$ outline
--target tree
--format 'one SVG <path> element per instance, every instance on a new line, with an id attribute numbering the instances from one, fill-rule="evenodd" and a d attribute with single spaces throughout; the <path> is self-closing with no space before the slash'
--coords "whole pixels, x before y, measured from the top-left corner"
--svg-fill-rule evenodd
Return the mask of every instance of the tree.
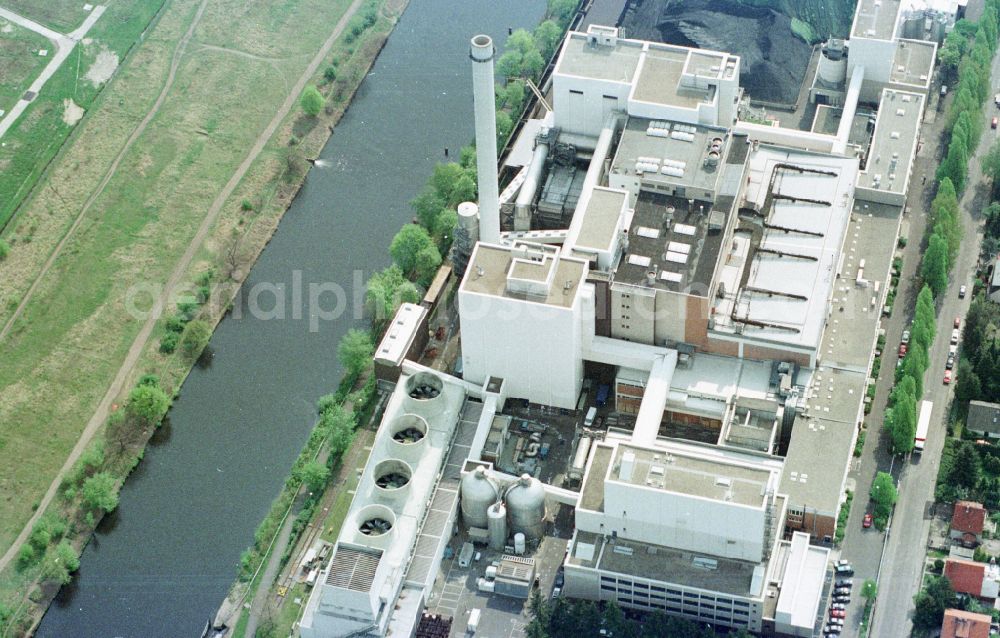
<path id="1" fill-rule="evenodd" d="M 399 231 L 393 239 L 390 246 L 390 254 L 403 273 L 412 274 L 418 272 L 418 266 L 426 266 L 426 256 L 422 258 L 419 256 L 421 252 L 430 249 L 436 252 L 436 248 L 427 230 L 420 226 L 413 224 L 407 224 Z M 440 264 L 439 253 L 437 259 Z"/>
<path id="2" fill-rule="evenodd" d="M 210 341 L 212 333 L 212 328 L 208 322 L 201 320 L 194 320 L 189 322 L 181 339 L 180 343 L 184 353 L 189 359 L 194 360 L 198 358 Z"/>
<path id="3" fill-rule="evenodd" d="M 453 209 L 443 209 L 439 215 L 432 233 L 441 253 L 446 254 L 451 245 L 458 219 L 457 212 Z"/>
<path id="4" fill-rule="evenodd" d="M 545 20 L 536 27 L 533 33 L 534 40 L 539 51 L 544 58 L 548 59 L 552 57 L 562 36 L 562 30 L 553 20 Z"/>
<path id="5" fill-rule="evenodd" d="M 971 363 L 964 359 L 959 361 L 956 373 L 955 399 L 959 401 L 966 401 L 977 400 L 982 397 L 982 391 L 981 382 L 978 376 L 973 369 Z"/>
<path id="6" fill-rule="evenodd" d="M 441 254 L 435 245 L 432 244 L 423 248 L 417 253 L 414 273 L 421 285 L 426 286 L 431 282 L 442 261 Z"/>
<path id="7" fill-rule="evenodd" d="M 318 89 L 315 85 L 308 85 L 305 89 L 300 99 L 300 104 L 303 111 L 310 117 L 317 117 L 322 110 L 325 104 L 325 99 Z"/>
<path id="8" fill-rule="evenodd" d="M 940 628 L 945 609 L 955 606 L 956 602 L 955 591 L 946 576 L 931 578 L 924 590 L 915 597 L 915 610 L 913 620 L 914 625 L 920 629 Z"/>
<path id="9" fill-rule="evenodd" d="M 510 115 L 504 111 L 500 111 L 496 115 L 497 143 L 498 148 L 502 149 L 505 145 L 513 129 L 514 123 Z"/>
<path id="10" fill-rule="evenodd" d="M 521 74 L 526 77 L 529 77 L 537 81 L 542 71 L 545 67 L 545 61 L 537 49 L 533 49 L 524 55 L 521 62 Z"/>
<path id="11" fill-rule="evenodd" d="M 532 34 L 525 29 L 520 28 L 513 31 L 504 44 L 507 51 L 516 51 L 523 56 L 533 51 L 537 50 L 537 44 Z"/>
<path id="12" fill-rule="evenodd" d="M 935 297 L 940 297 L 946 290 L 948 277 L 947 272 L 948 248 L 945 239 L 936 234 L 932 234 L 929 239 L 927 249 L 924 255 L 921 272 L 922 278 L 932 291 Z"/>
<path id="13" fill-rule="evenodd" d="M 366 301 L 370 312 L 375 316 L 373 318 L 377 333 L 379 327 L 391 318 L 400 304 L 405 302 L 418 303 L 422 297 L 412 283 L 406 280 L 399 266 L 394 264 L 384 270 L 374 273 L 367 282 Z"/>
<path id="14" fill-rule="evenodd" d="M 142 385 L 131 390 L 126 407 L 127 415 L 144 426 L 158 425 L 170 406 L 170 399 L 158 386 Z"/>
<path id="15" fill-rule="evenodd" d="M 326 466 L 316 461 L 307 461 L 294 471 L 294 476 L 312 492 L 317 492 L 323 488 L 329 478 L 330 472 Z"/>
<path id="16" fill-rule="evenodd" d="M 77 553 L 65 539 L 56 548 L 54 552 L 47 556 L 42 566 L 41 575 L 44 580 L 62 585 L 68 584 L 71 580 L 71 576 L 79 567 L 79 559 Z"/>
<path id="17" fill-rule="evenodd" d="M 878 472 L 872 484 L 870 496 L 874 504 L 874 517 L 880 529 L 884 528 L 892 509 L 898 498 L 898 494 L 893 477 L 889 474 L 884 472 Z"/>
<path id="18" fill-rule="evenodd" d="M 989 178 L 992 182 L 994 190 L 1000 180 L 1000 142 L 994 142 L 981 162 L 982 173 Z"/>
<path id="19" fill-rule="evenodd" d="M 347 369 L 349 376 L 356 376 L 366 369 L 370 363 L 374 348 L 370 332 L 366 330 L 350 329 L 343 337 L 338 345 L 337 352 L 338 360 Z"/>
<path id="20" fill-rule="evenodd" d="M 496 64 L 496 72 L 506 81 L 519 76 L 521 72 L 523 57 L 521 53 L 515 50 L 509 50 L 499 57 Z"/>
<path id="21" fill-rule="evenodd" d="M 468 173 L 464 173 L 455 183 L 449 198 L 448 203 L 448 208 L 454 208 L 462 202 L 473 201 L 477 201 L 477 185 L 475 180 Z"/>
<path id="22" fill-rule="evenodd" d="M 974 489 L 978 483 L 981 472 L 981 459 L 973 444 L 967 441 L 962 441 L 957 444 L 957 448 L 951 470 L 948 476 L 948 484 L 957 488 Z"/>
<path id="23" fill-rule="evenodd" d="M 433 186 L 427 185 L 410 203 L 412 208 L 420 225 L 428 229 L 434 228 L 441 210 L 446 206 L 445 198 L 441 196 Z"/>
<path id="24" fill-rule="evenodd" d="M 83 484 L 82 495 L 85 502 L 91 509 L 112 512 L 118 505 L 118 488 L 116 478 L 107 472 L 101 472 L 87 479 Z"/>
<path id="25" fill-rule="evenodd" d="M 568 24 L 570 20 L 577 10 L 578 0 L 548 0 L 547 7 L 547 14 L 559 24 L 564 26 Z"/>
<path id="26" fill-rule="evenodd" d="M 863 584 L 861 590 L 861 596 L 869 601 L 873 600 L 877 594 L 877 583 L 871 579 L 866 579 Z"/>

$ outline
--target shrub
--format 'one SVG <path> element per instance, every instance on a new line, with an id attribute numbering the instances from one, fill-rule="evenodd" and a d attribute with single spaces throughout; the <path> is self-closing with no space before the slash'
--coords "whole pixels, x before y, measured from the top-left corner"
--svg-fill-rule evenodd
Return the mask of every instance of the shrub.
<path id="1" fill-rule="evenodd" d="M 4 260 L 7 256 L 9 254 L 10 248 L 9 244 L 4 240 L 0 239 L 0 261 Z"/>
<path id="2" fill-rule="evenodd" d="M 166 354 L 170 354 L 175 351 L 180 338 L 177 332 L 169 332 L 160 339 L 159 352 Z"/>
<path id="3" fill-rule="evenodd" d="M 33 565 L 37 561 L 38 555 L 36 551 L 30 543 L 22 545 L 18 552 L 16 568 L 21 571 Z"/>

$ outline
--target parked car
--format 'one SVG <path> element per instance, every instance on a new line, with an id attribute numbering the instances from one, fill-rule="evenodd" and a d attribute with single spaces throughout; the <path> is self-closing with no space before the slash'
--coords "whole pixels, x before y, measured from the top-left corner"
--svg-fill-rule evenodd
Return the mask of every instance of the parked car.
<path id="1" fill-rule="evenodd" d="M 959 289 L 959 298 L 964 298 L 966 295 L 967 289 L 966 285 L 961 285 Z"/>
<path id="2" fill-rule="evenodd" d="M 998 125 L 998 118 L 994 116 L 991 121 L 991 128 L 993 129 L 997 129 Z"/>
<path id="3" fill-rule="evenodd" d="M 854 573 L 853 567 L 849 561 L 841 559 L 835 562 L 834 565 L 835 572 L 840 576 L 852 576 Z"/>
<path id="4" fill-rule="evenodd" d="M 831 609 L 834 609 L 845 610 L 847 606 L 841 603 L 832 603 L 830 606 Z"/>
<path id="5" fill-rule="evenodd" d="M 844 620 L 839 618 L 830 618 L 828 621 L 829 624 L 840 627 L 842 628 L 844 624 Z"/>
<path id="6" fill-rule="evenodd" d="M 852 590 L 848 587 L 839 587 L 835 588 L 834 593 L 838 595 L 850 595 L 851 591 Z"/>
<path id="7" fill-rule="evenodd" d="M 835 625 L 828 624 L 824 627 L 824 631 L 827 636 L 839 636 L 841 632 L 841 628 Z"/>
<path id="8" fill-rule="evenodd" d="M 901 344 L 908 344 L 910 339 L 910 331 L 908 330 L 904 330 L 901 337 Z"/>
<path id="9" fill-rule="evenodd" d="M 958 330 L 961 326 L 961 317 L 956 316 L 958 317 L 955 317 L 953 327 Z"/>
<path id="10" fill-rule="evenodd" d="M 908 346 L 905 342 L 899 345 L 898 356 L 901 360 L 905 356 L 908 350 Z"/>
<path id="11" fill-rule="evenodd" d="M 956 355 L 957 355 L 957 344 L 951 344 L 949 347 L 949 354 Z"/>
<path id="12" fill-rule="evenodd" d="M 955 345 L 959 343 L 960 336 L 960 332 L 957 328 L 952 331 L 951 339 L 950 340 L 950 344 Z"/>
<path id="13" fill-rule="evenodd" d="M 831 618 L 840 619 L 844 619 L 846 616 L 846 612 L 843 610 L 831 610 L 830 614 Z"/>
<path id="14" fill-rule="evenodd" d="M 947 385 L 951 383 L 953 379 L 953 375 L 952 370 L 945 370 L 943 380 L 943 385 Z"/>
<path id="15" fill-rule="evenodd" d="M 853 583 L 852 578 L 838 578 L 835 583 L 835 587 L 852 587 Z"/>
<path id="16" fill-rule="evenodd" d="M 955 353 L 949 353 L 946 362 L 946 370 L 952 370 L 954 366 L 955 362 Z"/>
<path id="17" fill-rule="evenodd" d="M 867 529 L 868 528 L 872 527 L 873 521 L 873 517 L 871 513 L 866 513 L 863 518 L 863 528 Z"/>

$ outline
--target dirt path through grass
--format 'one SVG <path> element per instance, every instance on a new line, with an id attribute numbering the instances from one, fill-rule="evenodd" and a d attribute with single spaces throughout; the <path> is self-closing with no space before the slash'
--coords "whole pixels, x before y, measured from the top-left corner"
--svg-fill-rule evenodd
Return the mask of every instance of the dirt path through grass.
<path id="1" fill-rule="evenodd" d="M 56 474 L 34 513 L 0 560 L 0 572 L 8 566 L 30 534 L 31 530 L 58 492 L 58 488 L 107 417 L 111 404 L 121 392 L 149 339 L 161 314 L 173 292 L 180 284 L 192 261 L 204 242 L 226 202 L 283 121 L 297 103 L 300 94 L 319 68 L 350 20 L 362 4 L 363 0 L 354 0 L 294 85 L 280 108 L 267 126 L 258 137 L 250 151 L 213 202 L 182 257 L 176 264 L 167 283 L 133 342 L 115 377 L 60 471 Z M 183 51 L 183 46 L 190 38 L 208 2 L 203 0 L 193 21 L 176 51 L 168 80 L 172 80 Z M 84 217 L 81 213 L 25 296 L 27 300 L 69 236 Z M 111 178 L 127 147 L 119 155 L 95 194 L 87 201 L 92 202 Z M 25 306 L 23 300 L 18 309 L 0 334 L 1 341 Z M 147 124 L 165 97 L 165 90 L 142 123 Z M 133 134 L 128 145 L 139 135 Z"/>
<path id="2" fill-rule="evenodd" d="M 0 331 L 0 342 L 6 337 L 31 300 L 33 295 L 69 240 L 80 225 L 91 207 L 117 172 L 118 166 L 158 112 L 166 99 L 173 85 L 179 66 L 188 43 L 193 35 L 207 5 L 207 0 L 203 0 L 192 22 L 179 43 L 174 53 L 166 81 L 156 101 L 137 127 L 133 131 L 129 138 L 108 169 L 98 186 L 87 200 L 70 227 L 57 244 L 19 303 L 15 311 Z M 0 570 L 6 567 L 9 551 L 0 561 Z"/>

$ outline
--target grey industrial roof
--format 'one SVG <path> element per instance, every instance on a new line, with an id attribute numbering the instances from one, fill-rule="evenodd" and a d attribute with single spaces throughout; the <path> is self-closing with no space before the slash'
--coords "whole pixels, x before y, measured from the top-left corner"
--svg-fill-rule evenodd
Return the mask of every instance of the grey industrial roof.
<path id="1" fill-rule="evenodd" d="M 579 234 L 574 245 L 583 248 L 589 248 L 597 250 L 609 250 L 613 241 L 615 232 L 618 226 L 627 195 L 626 191 L 618 191 L 600 187 L 592 189 L 584 214 Z"/>
<path id="2" fill-rule="evenodd" d="M 374 582 L 374 577 L 382 556 L 382 551 L 377 549 L 351 547 L 338 543 L 331 559 L 328 576 L 326 581 L 328 585 L 340 587 L 356 591 L 369 592 Z"/>
<path id="3" fill-rule="evenodd" d="M 392 321 L 387 329 L 375 353 L 376 359 L 396 366 L 400 365 L 411 346 L 427 310 L 423 307 L 412 303 L 402 303 Z"/>
<path id="4" fill-rule="evenodd" d="M 751 598 L 755 597 L 751 590 L 754 573 L 759 563 L 710 556 L 715 562 L 715 569 L 707 569 L 694 561 L 698 556 L 686 551 L 621 539 L 611 540 L 597 534 L 578 531 L 567 561 L 571 565 L 576 565 L 653 581 L 677 583 L 686 587 L 722 592 L 730 595 Z M 592 558 L 584 559 L 576 553 L 581 544 L 593 546 Z"/>
<path id="5" fill-rule="evenodd" d="M 637 199 L 629 233 L 628 251 L 619 264 L 614 276 L 615 282 L 647 286 L 646 277 L 648 272 L 655 272 L 655 288 L 674 291 L 685 291 L 702 296 L 707 295 L 719 255 L 723 238 L 723 232 L 729 213 L 728 209 L 716 210 L 705 202 L 690 204 L 688 200 L 641 190 Z M 719 229 L 711 230 L 712 213 L 718 213 Z M 673 273 L 680 278 L 676 281 L 664 277 L 664 273 Z M 682 251 L 669 250 L 672 243 Z"/>
<path id="6" fill-rule="evenodd" d="M 702 102 L 711 101 L 714 94 L 714 89 L 698 89 L 681 85 L 681 79 L 688 56 L 688 49 L 656 49 L 650 48 L 643 61 L 633 95 L 634 99 L 650 103 L 674 105 L 692 109 Z"/>
<path id="7" fill-rule="evenodd" d="M 906 84 L 926 89 L 930 83 L 930 78 L 933 70 L 936 47 L 936 43 L 928 41 L 901 39 L 898 42 L 890 78 L 893 83 Z"/>
<path id="8" fill-rule="evenodd" d="M 722 172 L 721 157 L 719 166 L 710 166 L 705 163 L 712 141 L 718 139 L 722 146 L 720 155 L 724 157 L 730 150 L 729 137 L 725 130 L 689 125 L 684 125 L 663 121 L 652 121 L 644 118 L 632 117 L 624 128 L 612 165 L 611 172 L 620 175 L 636 175 L 636 164 L 639 158 L 653 158 L 685 163 L 684 174 L 678 177 L 658 172 L 643 172 L 642 177 L 643 183 L 671 185 L 716 192 Z M 646 132 L 653 125 L 672 128 L 690 134 L 691 138 L 678 139 L 651 135 Z"/>
<path id="9" fill-rule="evenodd" d="M 617 448 L 610 479 L 617 481 L 697 497 L 761 508 L 771 472 L 766 469 L 725 462 L 718 458 L 704 458 L 621 444 Z M 634 462 L 631 477 L 625 477 L 622 472 L 623 457 L 627 454 L 633 454 Z"/>
<path id="10" fill-rule="evenodd" d="M 475 249 L 462 285 L 463 290 L 480 294 L 519 299 L 525 299 L 525 296 L 507 290 L 507 275 L 514 258 L 512 249 L 480 243 Z M 530 299 L 553 306 L 569 307 L 573 304 L 586 271 L 586 264 L 578 260 L 568 258 L 550 259 L 532 265 L 521 261 L 514 265 L 513 274 L 519 278 L 543 281 L 553 266 L 557 268 L 551 286 L 545 299 Z M 563 287 L 569 281 L 569 288 Z"/>
<path id="11" fill-rule="evenodd" d="M 743 335 L 779 344 L 812 348 L 818 345 L 826 316 L 827 304 L 850 212 L 848 206 L 856 177 L 857 159 L 841 158 L 761 145 L 751 156 L 745 197 L 748 207 L 757 207 L 761 222 L 748 219 L 741 221 L 741 259 L 727 265 L 721 277 L 727 294 L 716 302 L 715 329 L 732 333 L 740 323 Z"/>
<path id="12" fill-rule="evenodd" d="M 840 503 L 846 469 L 852 454 L 860 408 L 865 396 L 868 362 L 875 342 L 881 311 L 880 302 L 871 305 L 875 281 L 881 281 L 879 298 L 884 293 L 901 211 L 899 207 L 856 202 L 845 242 L 844 261 L 832 297 L 832 313 L 824 333 L 819 355 L 823 362 L 814 372 L 808 383 L 805 414 L 796 417 L 787 450 L 780 492 L 787 494 L 792 507 L 806 507 L 833 514 Z M 863 277 L 870 282 L 867 286 L 855 285 L 861 261 L 865 261 Z"/>
<path id="13" fill-rule="evenodd" d="M 586 34 L 573 32 L 567 36 L 555 73 L 620 82 L 628 84 L 632 82 L 643 47 L 642 42 L 627 40 L 619 38 L 614 46 L 593 46 L 588 43 Z"/>
<path id="14" fill-rule="evenodd" d="M 982 401 L 974 400 L 970 402 L 966 425 L 968 429 L 977 432 L 996 433 L 1000 433 L 1000 405 Z"/>
<path id="15" fill-rule="evenodd" d="M 891 40 L 894 35 L 901 4 L 900 0 L 859 0 L 856 9 L 854 23 L 852 29 L 852 37 L 860 37 L 884 40 Z"/>
<path id="16" fill-rule="evenodd" d="M 884 89 L 881 97 L 875 129 L 864 172 L 859 175 L 858 187 L 876 189 L 905 194 L 908 184 L 910 168 L 915 151 L 924 105 L 924 96 L 914 93 Z"/>

